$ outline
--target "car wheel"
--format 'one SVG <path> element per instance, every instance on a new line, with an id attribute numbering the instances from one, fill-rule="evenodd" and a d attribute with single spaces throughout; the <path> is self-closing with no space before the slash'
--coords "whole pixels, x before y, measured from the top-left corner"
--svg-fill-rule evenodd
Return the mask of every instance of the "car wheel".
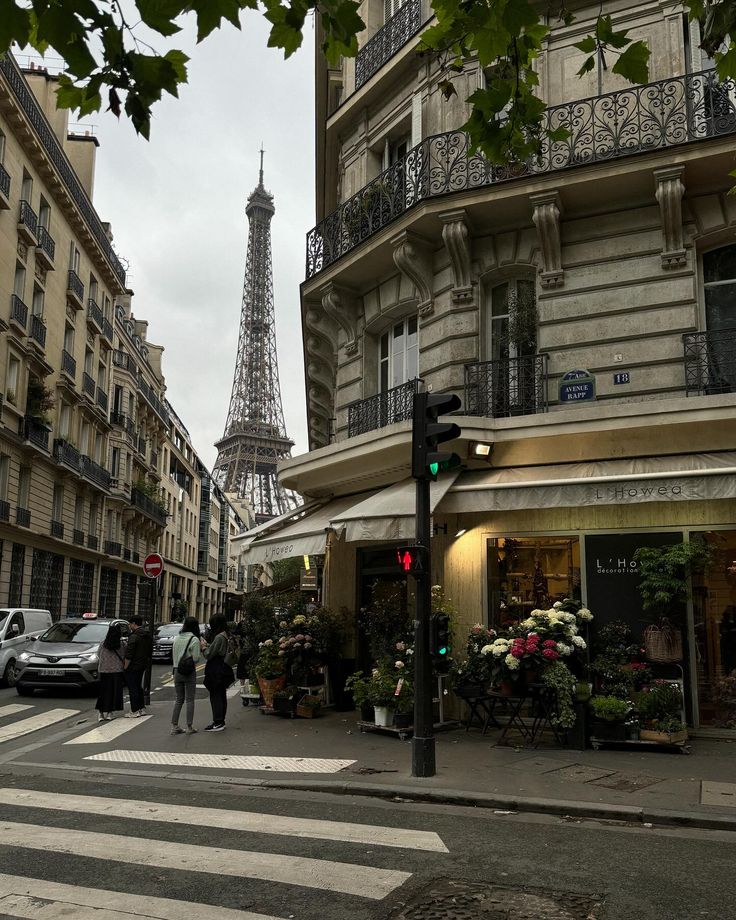
<path id="1" fill-rule="evenodd" d="M 18 695 L 25 696 L 29 696 L 33 694 L 35 688 L 33 688 L 18 684 L 16 684 L 16 691 Z"/>
<path id="2" fill-rule="evenodd" d="M 16 668 L 16 663 L 15 659 L 10 659 L 6 666 L 3 678 L 7 687 L 14 687 L 17 683 L 18 676 Z"/>

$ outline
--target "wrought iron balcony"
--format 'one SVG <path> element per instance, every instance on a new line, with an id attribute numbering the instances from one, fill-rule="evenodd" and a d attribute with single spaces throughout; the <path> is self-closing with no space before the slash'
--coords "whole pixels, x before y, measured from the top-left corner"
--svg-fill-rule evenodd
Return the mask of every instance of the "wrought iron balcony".
<path id="1" fill-rule="evenodd" d="M 152 450 L 150 456 L 150 463 L 151 467 L 157 470 L 158 468 L 158 464 L 159 456 L 158 451 Z"/>
<path id="2" fill-rule="evenodd" d="M 113 363 L 115 366 L 127 371 L 135 377 L 137 378 L 138 374 L 135 362 L 132 356 L 121 350 L 113 350 Z"/>
<path id="3" fill-rule="evenodd" d="M 128 420 L 126 415 L 117 411 L 113 410 L 110 414 L 110 421 L 113 426 L 119 427 L 127 430 L 127 424 Z"/>
<path id="4" fill-rule="evenodd" d="M 137 565 L 140 561 L 140 556 L 138 552 L 134 551 L 132 554 L 132 562 Z"/>
<path id="5" fill-rule="evenodd" d="M 94 380 L 90 374 L 85 371 L 82 378 L 82 390 L 84 394 L 94 401 L 96 390 L 96 385 Z"/>
<path id="6" fill-rule="evenodd" d="M 421 0 L 407 0 L 395 15 L 388 20 L 385 24 L 357 53 L 355 66 L 355 86 L 357 90 L 404 46 L 421 27 Z"/>
<path id="7" fill-rule="evenodd" d="M 41 259 L 49 270 L 53 269 L 55 254 L 55 242 L 46 227 L 40 226 L 38 232 L 37 258 Z"/>
<path id="8" fill-rule="evenodd" d="M 67 297 L 77 309 L 82 309 L 84 302 L 84 284 L 74 270 L 69 270 L 67 284 Z"/>
<path id="9" fill-rule="evenodd" d="M 465 365 L 465 415 L 498 418 L 539 413 L 547 410 L 547 354 L 541 354 L 481 362 Z"/>
<path id="10" fill-rule="evenodd" d="M 523 163 L 496 165 L 489 163 L 480 153 L 470 154 L 468 136 L 460 130 L 428 137 L 337 209 L 307 234 L 306 278 L 311 278 L 422 201 L 594 163 L 602 162 L 736 133 L 736 83 L 731 80 L 720 82 L 714 70 L 677 77 L 548 108 L 543 121 L 547 130 L 566 129 L 570 134 L 565 140 L 544 142 L 539 155 Z"/>
<path id="11" fill-rule="evenodd" d="M 89 326 L 90 326 L 96 331 L 102 332 L 103 324 L 103 313 L 99 306 L 93 298 L 89 298 L 87 305 L 87 321 Z"/>
<path id="12" fill-rule="evenodd" d="M 143 457 L 145 457 L 146 451 L 146 439 L 139 436 L 136 440 L 136 444 L 137 450 Z"/>
<path id="13" fill-rule="evenodd" d="M 80 473 L 81 458 L 81 454 L 74 446 L 64 439 L 59 438 L 54 441 L 54 457 L 56 462 L 67 467 L 77 473 Z"/>
<path id="14" fill-rule="evenodd" d="M 108 406 L 108 396 L 106 392 L 99 386 L 97 386 L 96 393 L 96 398 L 97 404 L 106 414 Z"/>
<path id="15" fill-rule="evenodd" d="M 81 460 L 81 469 L 83 477 L 104 491 L 109 492 L 111 478 L 109 472 L 86 455 L 82 455 Z"/>
<path id="16" fill-rule="evenodd" d="M 73 544 L 83 546 L 84 544 L 84 533 L 82 530 L 74 529 L 73 532 Z"/>
<path id="17" fill-rule="evenodd" d="M 107 555 L 116 556 L 120 556 L 121 554 L 122 548 L 120 543 L 115 541 L 104 541 L 104 551 Z"/>
<path id="18" fill-rule="evenodd" d="M 686 389 L 687 395 L 710 395 L 736 392 L 736 328 L 684 334 L 683 337 Z"/>
<path id="19" fill-rule="evenodd" d="M 93 550 L 97 550 L 99 545 L 99 540 L 97 536 L 93 534 L 87 534 L 87 544 L 88 548 Z"/>
<path id="20" fill-rule="evenodd" d="M 156 395 L 152 389 L 142 377 L 139 380 L 139 390 L 154 411 L 165 424 L 168 428 L 169 422 L 169 415 L 160 399 Z"/>
<path id="21" fill-rule="evenodd" d="M 111 347 L 114 336 L 114 332 L 112 324 L 106 317 L 103 317 L 102 335 L 103 339 L 107 341 Z"/>
<path id="22" fill-rule="evenodd" d="M 162 527 L 166 527 L 167 515 L 167 511 L 138 489 L 134 487 L 131 491 L 131 504 Z"/>
<path id="23" fill-rule="evenodd" d="M 10 196 L 10 190 L 11 180 L 9 174 L 2 164 L 0 164 L 0 194 L 7 200 Z"/>
<path id="24" fill-rule="evenodd" d="M 124 561 L 130 561 L 131 559 L 131 550 L 128 548 L 123 548 L 123 557 Z"/>
<path id="25" fill-rule="evenodd" d="M 30 338 L 38 344 L 43 351 L 45 349 L 47 329 L 42 317 L 38 315 L 34 314 L 31 316 L 30 331 Z"/>
<path id="26" fill-rule="evenodd" d="M 76 373 L 76 361 L 70 353 L 64 349 L 62 350 L 61 365 L 61 371 L 73 380 L 75 379 Z"/>
<path id="27" fill-rule="evenodd" d="M 21 199 L 19 206 L 18 228 L 19 232 L 30 245 L 37 246 L 38 230 L 38 217 L 28 201 Z"/>
<path id="28" fill-rule="evenodd" d="M 30 527 L 31 521 L 31 514 L 29 510 L 20 506 L 17 506 L 16 511 L 16 524 L 26 528 Z"/>
<path id="29" fill-rule="evenodd" d="M 0 521 L 5 522 L 9 522 L 10 518 L 10 506 L 9 502 L 2 500 L 4 501 L 0 501 Z"/>
<path id="30" fill-rule="evenodd" d="M 28 122 L 32 127 L 45 151 L 65 185 L 75 204 L 81 213 L 94 238 L 110 264 L 121 285 L 125 288 L 126 280 L 125 271 L 113 249 L 107 230 L 100 220 L 53 131 L 43 114 L 40 106 L 17 66 L 11 54 L 6 54 L 0 61 L 0 69 Z"/>
<path id="31" fill-rule="evenodd" d="M 64 527 L 63 523 L 56 521 L 52 520 L 50 526 L 50 530 L 51 536 L 55 537 L 59 539 L 63 539 L 64 535 Z"/>
<path id="32" fill-rule="evenodd" d="M 37 418 L 32 416 L 26 416 L 20 420 L 19 427 L 19 432 L 26 442 L 41 450 L 48 452 L 49 446 L 50 428 L 44 423 Z"/>
<path id="33" fill-rule="evenodd" d="M 25 331 L 27 326 L 28 318 L 28 309 L 25 303 L 17 295 L 13 294 L 11 297 L 11 306 L 10 319 L 18 325 Z"/>
<path id="34" fill-rule="evenodd" d="M 356 402 L 348 407 L 348 437 L 352 437 L 388 426 L 397 422 L 411 420 L 413 416 L 413 396 L 417 392 L 418 380 L 414 379 L 389 390 Z"/>

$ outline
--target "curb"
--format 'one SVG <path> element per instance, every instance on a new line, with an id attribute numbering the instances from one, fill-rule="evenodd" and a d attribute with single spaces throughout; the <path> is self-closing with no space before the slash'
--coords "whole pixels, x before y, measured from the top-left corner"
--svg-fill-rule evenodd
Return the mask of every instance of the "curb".
<path id="1" fill-rule="evenodd" d="M 457 790 L 419 789 L 413 786 L 394 785 L 390 786 L 349 781 L 344 782 L 285 780 L 263 780 L 261 786 L 274 789 L 289 789 L 341 795 L 356 795 L 386 799 L 400 798 L 410 801 L 529 813 L 537 813 L 621 822 L 646 826 L 672 826 L 736 832 L 736 817 L 702 813 L 652 809 L 641 806 L 632 806 L 491 794 Z"/>

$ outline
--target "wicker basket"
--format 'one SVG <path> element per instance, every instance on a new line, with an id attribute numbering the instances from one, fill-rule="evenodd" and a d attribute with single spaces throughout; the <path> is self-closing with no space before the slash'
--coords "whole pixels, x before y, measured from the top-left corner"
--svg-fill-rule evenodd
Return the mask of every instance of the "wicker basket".
<path id="1" fill-rule="evenodd" d="M 296 711 L 297 716 L 304 718 L 314 718 L 320 715 L 321 701 L 321 697 L 307 695 L 302 698 L 297 706 Z"/>
<path id="2" fill-rule="evenodd" d="M 659 625 L 650 625 L 644 631 L 643 636 L 647 660 L 656 663 L 675 663 L 683 660 L 683 649 L 682 634 L 680 630 L 672 625 L 667 618 L 662 618 Z"/>

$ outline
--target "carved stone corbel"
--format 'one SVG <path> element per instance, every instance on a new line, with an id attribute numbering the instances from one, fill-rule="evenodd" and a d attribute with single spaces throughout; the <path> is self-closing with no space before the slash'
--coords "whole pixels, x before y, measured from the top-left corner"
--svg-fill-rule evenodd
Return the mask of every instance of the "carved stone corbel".
<path id="1" fill-rule="evenodd" d="M 663 240 L 663 250 L 661 254 L 662 267 L 666 269 L 682 267 L 686 264 L 682 217 L 682 199 L 685 189 L 681 178 L 685 168 L 680 165 L 654 171 L 656 186 L 656 198 L 659 204 L 661 217 Z"/>
<path id="2" fill-rule="evenodd" d="M 546 289 L 552 289 L 563 286 L 564 280 L 564 273 L 561 260 L 561 243 L 560 220 L 562 208 L 559 192 L 555 191 L 531 196 L 530 200 L 533 206 L 533 221 L 535 225 L 542 255 L 543 265 L 540 275 L 541 286 Z"/>
<path id="3" fill-rule="evenodd" d="M 345 332 L 347 339 L 345 346 L 346 354 L 351 355 L 357 354 L 359 345 L 357 329 L 358 311 L 357 297 L 349 290 L 338 286 L 331 282 L 321 288 L 322 304 L 325 314 L 337 324 Z"/>
<path id="4" fill-rule="evenodd" d="M 456 305 L 466 304 L 473 300 L 473 291 L 470 242 L 466 211 L 461 209 L 438 214 L 443 224 L 442 237 L 451 262 L 454 281 L 452 293 L 452 302 Z"/>
<path id="5" fill-rule="evenodd" d="M 399 270 L 416 288 L 418 295 L 418 313 L 422 316 L 431 314 L 434 308 L 433 289 L 433 280 L 434 276 L 432 250 L 429 244 L 420 237 L 407 231 L 405 231 L 391 240 L 394 250 L 393 254 L 394 262 Z"/>

